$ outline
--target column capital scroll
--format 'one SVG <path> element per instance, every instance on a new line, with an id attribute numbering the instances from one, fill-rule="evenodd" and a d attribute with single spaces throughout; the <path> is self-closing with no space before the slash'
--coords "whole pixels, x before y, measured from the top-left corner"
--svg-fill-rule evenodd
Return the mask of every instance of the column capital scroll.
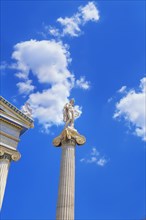
<path id="1" fill-rule="evenodd" d="M 12 150 L 14 149 L 7 148 L 3 146 L 0 146 L 0 159 L 7 159 L 11 161 L 11 160 L 16 161 L 18 161 L 20 159 L 21 155 L 17 150 Z"/>
<path id="2" fill-rule="evenodd" d="M 55 138 L 54 137 L 53 144 L 56 147 L 58 147 L 70 144 L 74 146 L 77 144 L 79 145 L 83 145 L 86 141 L 86 138 L 84 136 L 80 135 L 76 129 L 73 129 L 68 127 L 66 128 L 62 131 L 60 135 Z"/>

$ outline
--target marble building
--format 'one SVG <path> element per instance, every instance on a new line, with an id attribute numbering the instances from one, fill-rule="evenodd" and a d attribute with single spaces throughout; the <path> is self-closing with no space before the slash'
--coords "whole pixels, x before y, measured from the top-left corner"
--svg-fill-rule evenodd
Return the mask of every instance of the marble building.
<path id="1" fill-rule="evenodd" d="M 17 149 L 18 144 L 20 140 L 21 135 L 22 135 L 29 129 L 34 127 L 34 123 L 32 118 L 28 107 L 27 108 L 28 102 L 27 104 L 23 111 L 21 111 L 1 96 L 0 97 L 0 209 L 1 209 L 4 196 L 5 189 L 9 170 L 11 162 L 14 161 L 14 162 L 19 160 L 21 156 L 20 152 Z"/>

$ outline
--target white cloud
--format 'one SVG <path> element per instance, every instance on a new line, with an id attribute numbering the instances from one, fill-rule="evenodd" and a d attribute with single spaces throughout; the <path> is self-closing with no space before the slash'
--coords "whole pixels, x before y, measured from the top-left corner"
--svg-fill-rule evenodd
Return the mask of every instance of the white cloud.
<path id="1" fill-rule="evenodd" d="M 59 29 L 58 29 L 54 27 L 50 26 L 49 28 L 49 32 L 52 36 L 56 37 L 60 36 Z"/>
<path id="2" fill-rule="evenodd" d="M 32 80 L 27 80 L 24 82 L 20 82 L 16 84 L 18 88 L 20 94 L 25 94 L 26 95 L 33 91 L 35 87 L 36 86 L 34 86 L 30 83 L 32 83 Z"/>
<path id="3" fill-rule="evenodd" d="M 74 16 L 69 17 L 65 17 L 65 18 L 60 17 L 56 20 L 62 25 L 64 31 L 60 32 L 60 36 L 62 36 L 69 35 L 73 37 L 77 37 L 82 33 L 81 28 L 81 26 L 85 25 L 88 21 L 92 21 L 95 22 L 99 20 L 99 12 L 94 2 L 88 2 L 88 4 L 84 6 L 80 6 L 78 9 L 78 12 L 73 15 Z"/>
<path id="4" fill-rule="evenodd" d="M 37 92 L 30 95 L 29 98 L 28 102 L 30 103 L 33 110 L 33 114 L 34 118 L 37 118 L 40 124 L 43 124 L 45 128 L 49 128 L 52 125 L 58 125 L 62 124 L 63 120 L 62 119 L 62 110 L 65 104 L 68 100 L 68 98 L 70 94 L 70 90 L 71 88 L 69 82 L 67 86 L 67 84 L 60 83 L 60 84 L 53 85 L 50 89 L 45 90 L 41 92 Z"/>
<path id="5" fill-rule="evenodd" d="M 101 167 L 105 166 L 105 165 L 108 161 L 105 157 L 101 156 L 101 155 L 97 150 L 95 147 L 93 147 L 90 153 L 87 157 L 83 158 L 80 159 L 80 162 L 83 162 L 88 164 L 92 164 L 93 163 L 99 166 L 103 166 Z"/>
<path id="6" fill-rule="evenodd" d="M 82 106 L 76 105 L 74 107 L 75 111 L 79 112 L 78 113 L 78 115 L 76 115 L 76 119 L 80 117 L 82 113 Z"/>
<path id="7" fill-rule="evenodd" d="M 81 20 L 78 15 L 78 14 L 75 15 L 69 18 L 68 17 L 64 18 L 61 17 L 56 20 L 63 26 L 63 31 L 62 35 L 64 36 L 65 35 L 69 35 L 73 37 L 75 37 L 79 36 L 79 35 L 81 31 L 80 27 L 79 26 L 81 22 Z"/>
<path id="8" fill-rule="evenodd" d="M 84 33 L 82 31 L 81 29 L 88 21 L 97 22 L 100 18 L 98 9 L 95 2 L 89 2 L 84 6 L 79 6 L 77 12 L 72 15 L 73 16 L 67 17 L 61 17 L 57 18 L 57 27 L 49 25 L 44 24 L 44 23 L 42 24 L 43 28 L 43 31 L 37 33 L 41 35 L 42 35 L 44 39 L 47 39 L 48 35 L 50 35 L 55 38 L 58 39 L 65 36 L 77 37 Z"/>
<path id="9" fill-rule="evenodd" d="M 127 87 L 126 86 L 122 86 L 118 91 L 118 93 L 124 93 L 125 92 Z"/>
<path id="10" fill-rule="evenodd" d="M 130 122 L 134 130 L 134 134 L 140 137 L 144 141 L 146 141 L 146 124 L 145 119 L 146 121 L 145 114 L 146 114 L 145 111 L 146 93 L 146 77 L 142 79 L 141 78 L 138 91 L 134 90 L 136 89 L 132 89 L 117 103 L 116 104 L 116 110 L 113 117 L 116 118 L 123 118 L 126 120 L 124 121 Z"/>
<path id="11" fill-rule="evenodd" d="M 80 11 L 82 18 L 85 23 L 89 21 L 98 21 L 100 17 L 99 14 L 99 12 L 97 8 L 94 3 L 95 2 L 89 2 L 86 6 L 82 7 L 81 5 L 80 10 Z"/>
<path id="12" fill-rule="evenodd" d="M 97 158 L 93 156 L 89 159 L 88 158 L 86 162 L 89 163 L 97 163 Z"/>
<path id="13" fill-rule="evenodd" d="M 18 43 L 14 46 L 14 50 L 12 54 L 12 58 L 16 61 L 10 67 L 18 71 L 14 75 L 20 80 L 17 84 L 18 89 L 20 94 L 28 95 L 28 101 L 31 105 L 33 112 L 34 119 L 35 117 L 47 132 L 52 125 L 58 125 L 62 124 L 62 110 L 70 95 L 72 88 L 75 87 L 81 88 L 86 90 L 90 88 L 90 82 L 85 80 L 85 77 L 81 77 L 80 79 L 76 80 L 74 75 L 70 72 L 69 67 L 70 62 L 71 64 L 71 59 L 68 45 L 63 43 L 59 38 L 67 35 L 74 36 L 78 36 L 82 33 L 80 27 L 84 25 L 89 21 L 97 21 L 99 18 L 98 14 L 98 10 L 93 2 L 90 2 L 84 6 L 80 6 L 77 12 L 72 17 L 58 18 L 57 22 L 61 24 L 62 31 L 55 27 L 49 26 L 43 24 L 44 29 L 46 33 L 40 32 L 46 38 L 48 34 L 49 34 L 59 39 L 57 40 L 31 40 Z M 82 114 L 82 109 L 78 106 L 74 106 Z M 42 84 L 45 84 L 45 91 L 43 88 Z M 36 82 L 37 84 L 37 90 L 36 87 Z M 36 89 L 34 93 L 34 88 Z"/>
<path id="14" fill-rule="evenodd" d="M 100 158 L 97 162 L 98 165 L 101 166 L 105 166 L 105 165 L 107 162 L 108 161 L 104 158 Z"/>
<path id="15" fill-rule="evenodd" d="M 95 147 L 93 147 L 91 153 L 92 156 L 99 156 L 99 153 Z"/>
<path id="16" fill-rule="evenodd" d="M 60 42 L 53 40 L 44 40 L 40 41 L 34 40 L 30 40 L 16 44 L 13 51 L 12 58 L 16 60 L 12 67 L 18 71 L 15 75 L 20 80 L 17 84 L 19 89 L 19 93 L 27 95 L 31 93 L 28 97 L 28 101 L 31 105 L 33 112 L 33 116 L 43 127 L 46 132 L 53 125 L 61 125 L 63 122 L 62 117 L 62 110 L 70 95 L 71 90 L 74 86 L 75 82 L 75 78 L 73 74 L 69 71 L 68 66 L 70 64 L 71 60 L 68 46 Z M 35 85 L 36 82 L 40 84 L 36 87 L 43 88 L 43 84 L 48 85 L 48 89 L 42 90 L 37 90 L 33 93 L 34 87 L 32 84 L 32 74 L 33 76 L 33 84 Z M 82 113 L 81 107 L 75 106 L 76 109 Z"/>
<path id="17" fill-rule="evenodd" d="M 44 31 L 39 32 L 37 33 L 43 36 L 43 38 L 47 39 L 48 34 L 50 34 L 52 36 L 56 37 L 60 37 L 60 33 L 59 29 L 50 25 L 45 25 L 44 23 L 42 24 L 43 28 Z"/>
<path id="18" fill-rule="evenodd" d="M 85 90 L 89 89 L 90 87 L 90 82 L 85 80 L 85 77 L 80 77 L 80 79 L 76 80 L 76 86 Z"/>
<path id="19" fill-rule="evenodd" d="M 12 58 L 16 60 L 15 68 L 19 71 L 19 75 L 15 74 L 20 78 L 20 74 L 28 76 L 30 72 L 31 71 L 38 79 L 40 83 L 57 83 L 67 79 L 67 78 L 71 77 L 71 74 L 67 68 L 70 61 L 71 61 L 69 52 L 68 51 L 67 45 L 62 44 L 62 42 L 58 42 L 51 40 L 52 41 L 45 40 L 39 41 L 33 40 L 29 40 L 31 41 L 26 41 L 15 45 L 13 55 L 12 53 Z"/>
<path id="20" fill-rule="evenodd" d="M 26 72 L 22 73 L 24 72 L 17 72 L 15 75 L 17 78 L 27 80 L 28 76 L 29 75 L 24 73 Z M 16 69 L 17 69 L 17 68 L 16 67 Z"/>

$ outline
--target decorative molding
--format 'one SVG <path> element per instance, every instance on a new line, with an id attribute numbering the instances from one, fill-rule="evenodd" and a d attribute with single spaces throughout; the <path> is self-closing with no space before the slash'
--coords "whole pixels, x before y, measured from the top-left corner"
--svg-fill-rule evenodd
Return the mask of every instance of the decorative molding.
<path id="1" fill-rule="evenodd" d="M 9 120 L 2 118 L 0 118 L 0 121 L 3 121 L 14 126 L 15 127 L 19 128 L 21 131 L 23 128 L 15 123 L 9 121 Z"/>
<path id="2" fill-rule="evenodd" d="M 11 160 L 11 155 L 9 154 L 4 153 L 1 157 L 1 151 L 0 153 L 0 161 L 5 161 L 6 160 L 11 161 L 12 159 Z"/>
<path id="3" fill-rule="evenodd" d="M 6 159 L 11 158 L 9 160 L 17 161 L 21 158 L 21 154 L 16 150 L 13 150 L 0 145 L 0 159 Z"/>
<path id="4" fill-rule="evenodd" d="M 6 105 L 4 106 L 8 106 L 10 110 L 11 109 L 12 110 L 20 116 L 27 120 L 28 121 L 32 123 L 33 123 L 33 119 L 32 119 L 27 116 L 21 111 L 9 102 L 1 96 L 0 97 L 0 101 Z"/>
<path id="5" fill-rule="evenodd" d="M 2 135 L 15 141 L 19 142 L 21 140 L 17 138 L 12 136 L 12 135 L 6 133 L 2 131 L 0 131 L 0 135 Z"/>
<path id="6" fill-rule="evenodd" d="M 16 149 L 18 144 L 18 142 L 9 138 L 2 135 L 0 137 L 0 142 L 3 147 L 4 145 L 4 144 L 8 146 L 8 148 L 11 147 L 9 148 L 13 147 L 11 148 Z"/>
<path id="7" fill-rule="evenodd" d="M 24 119 L 20 119 L 20 116 L 17 115 L 17 113 L 16 114 L 17 117 L 15 117 L 7 112 L 4 112 L 2 110 L 0 110 L 1 116 L 3 116 L 4 115 L 5 118 L 5 115 L 13 119 L 14 120 L 18 121 L 17 123 L 19 122 L 22 123 L 22 122 L 30 127 L 32 127 L 32 128 L 34 127 L 34 124 L 24 120 Z M 6 105 L 5 108 L 7 108 L 10 111 L 10 109 Z M 14 122 L 15 124 L 16 122 Z M 18 118 L 19 117 L 19 118 Z"/>
<path id="8" fill-rule="evenodd" d="M 54 138 L 53 143 L 54 146 L 56 147 L 60 147 L 62 145 L 74 145 L 79 144 L 77 145 L 82 145 L 86 142 L 86 138 L 78 133 L 77 130 L 73 129 L 72 129 L 68 127 L 69 128 L 64 129 L 60 135 L 58 137 Z"/>

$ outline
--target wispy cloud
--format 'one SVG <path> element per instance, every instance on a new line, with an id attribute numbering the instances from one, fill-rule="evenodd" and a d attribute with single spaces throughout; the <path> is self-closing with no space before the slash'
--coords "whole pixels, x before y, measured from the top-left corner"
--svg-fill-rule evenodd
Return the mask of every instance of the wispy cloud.
<path id="1" fill-rule="evenodd" d="M 20 82 L 16 84 L 18 88 L 20 94 L 22 94 L 26 95 L 33 91 L 35 88 L 36 87 L 32 85 L 32 80 L 27 80 L 24 82 Z"/>
<path id="2" fill-rule="evenodd" d="M 113 101 L 113 97 L 109 97 L 111 98 L 108 98 L 107 103 L 111 103 Z"/>
<path id="3" fill-rule="evenodd" d="M 127 92 L 126 93 L 126 95 L 120 99 L 120 101 L 116 103 L 116 109 L 113 118 L 118 119 L 122 118 L 127 122 L 129 122 L 132 126 L 133 131 L 134 129 L 134 134 L 137 136 L 142 137 L 140 138 L 144 141 L 146 141 L 146 122 L 145 124 L 146 118 L 145 108 L 146 90 L 146 77 L 145 77 L 140 80 L 140 84 L 138 89 L 131 89 L 130 91 L 126 90 L 126 88 L 124 85 L 124 90 L 121 92 L 125 91 Z"/>
<path id="4" fill-rule="evenodd" d="M 125 86 L 123 86 L 116 92 L 120 93 L 124 93 L 125 92 L 127 87 Z"/>
<path id="5" fill-rule="evenodd" d="M 8 66 L 8 64 L 4 61 L 2 61 L 0 65 L 0 70 L 5 70 Z"/>
<path id="6" fill-rule="evenodd" d="M 0 63 L 0 73 L 1 75 L 5 75 L 6 72 L 4 71 L 9 68 L 9 66 L 7 62 L 3 61 Z"/>
<path id="7" fill-rule="evenodd" d="M 45 34 L 49 34 L 55 37 L 62 37 L 67 36 L 76 37 L 80 36 L 83 32 L 81 28 L 89 21 L 96 22 L 98 21 L 100 17 L 99 15 L 99 11 L 95 3 L 93 2 L 89 2 L 84 6 L 80 6 L 75 14 L 74 14 L 70 17 L 64 17 L 66 18 L 61 17 L 57 18 L 56 22 L 62 26 L 60 27 L 55 27 L 48 25 L 48 26 L 46 25 L 44 26 Z"/>
<path id="8" fill-rule="evenodd" d="M 101 167 L 105 166 L 108 161 L 105 157 L 100 154 L 94 146 L 88 156 L 85 157 L 80 159 L 80 162 L 85 162 L 83 163 L 91 164 L 93 163 L 99 166 L 103 166 Z"/>
<path id="9" fill-rule="evenodd" d="M 88 90 L 90 87 L 90 82 L 88 81 L 86 81 L 84 76 L 80 77 L 80 79 L 76 80 L 76 86 L 85 90 Z"/>
<path id="10" fill-rule="evenodd" d="M 62 25 L 63 29 L 62 33 L 61 34 L 62 36 L 69 35 L 73 37 L 76 37 L 80 35 L 81 31 L 80 27 L 79 27 L 81 23 L 81 18 L 80 20 L 79 14 L 75 14 L 75 15 L 69 18 L 70 17 L 63 18 L 61 17 L 56 20 Z"/>
<path id="11" fill-rule="evenodd" d="M 55 37 L 59 37 L 60 35 L 59 29 L 58 29 L 54 27 L 50 26 L 48 30 L 50 35 L 54 36 Z"/>

